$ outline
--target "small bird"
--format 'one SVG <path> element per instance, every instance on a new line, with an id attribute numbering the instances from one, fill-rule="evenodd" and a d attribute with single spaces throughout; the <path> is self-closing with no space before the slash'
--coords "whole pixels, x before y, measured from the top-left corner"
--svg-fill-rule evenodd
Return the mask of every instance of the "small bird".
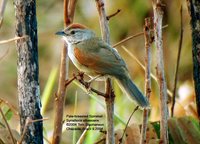
<path id="1" fill-rule="evenodd" d="M 85 73 L 89 76 L 92 77 L 93 80 L 104 76 L 111 76 L 117 79 L 120 84 L 131 98 L 132 99 L 138 103 L 138 104 L 141 108 L 145 108 L 149 107 L 149 103 L 147 99 L 140 91 L 137 87 L 132 81 L 127 68 L 126 64 L 122 58 L 119 54 L 116 49 L 112 48 L 110 45 L 105 42 L 100 38 L 96 36 L 94 32 L 86 27 L 86 26 L 76 23 L 70 25 L 65 29 L 56 33 L 57 35 L 61 35 L 64 39 L 68 45 L 68 55 L 71 60 L 76 67 L 81 71 Z"/>

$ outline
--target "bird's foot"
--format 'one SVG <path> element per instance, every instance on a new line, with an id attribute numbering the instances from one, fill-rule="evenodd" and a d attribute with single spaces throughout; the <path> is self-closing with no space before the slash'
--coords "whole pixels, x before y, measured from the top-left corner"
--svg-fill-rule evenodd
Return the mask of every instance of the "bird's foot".
<path id="1" fill-rule="evenodd" d="M 91 82 L 85 82 L 85 86 L 87 91 L 87 94 L 91 94 Z"/>

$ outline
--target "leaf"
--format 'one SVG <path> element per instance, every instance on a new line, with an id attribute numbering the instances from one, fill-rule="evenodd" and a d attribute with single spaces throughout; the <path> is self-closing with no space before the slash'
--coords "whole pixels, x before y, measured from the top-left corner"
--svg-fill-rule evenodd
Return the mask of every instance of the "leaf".
<path id="1" fill-rule="evenodd" d="M 172 118 L 168 120 L 169 130 L 170 133 L 172 137 L 174 142 L 184 144 L 199 144 L 200 142 L 200 131 L 196 122 L 193 118 L 187 117 L 183 117 L 179 118 Z"/>
<path id="2" fill-rule="evenodd" d="M 156 133 L 159 139 L 160 137 L 160 122 L 155 122 L 151 123 L 153 126 Z"/>
<path id="3" fill-rule="evenodd" d="M 155 140 L 159 138 L 158 137 L 155 130 L 153 125 L 150 123 L 148 123 L 146 135 L 147 139 L 146 138 L 147 143 L 150 143 L 151 140 Z"/>
<path id="4" fill-rule="evenodd" d="M 173 141 L 177 142 L 175 143 L 185 144 L 185 142 L 182 137 L 179 129 L 177 126 L 178 124 L 177 123 L 177 119 L 176 118 L 172 118 L 168 120 L 168 123 L 169 131 L 172 137 Z"/>
<path id="5" fill-rule="evenodd" d="M 183 136 L 188 144 L 196 144 L 200 143 L 200 132 L 198 128 L 196 126 L 191 120 L 189 117 L 184 117 L 177 119 L 179 127 L 180 127 L 182 136 Z"/>

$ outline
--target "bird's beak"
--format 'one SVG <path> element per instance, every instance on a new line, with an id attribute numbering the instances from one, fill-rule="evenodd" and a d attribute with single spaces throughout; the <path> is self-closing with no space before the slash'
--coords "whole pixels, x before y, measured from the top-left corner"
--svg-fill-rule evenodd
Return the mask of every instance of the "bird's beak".
<path id="1" fill-rule="evenodd" d="M 61 36 L 65 35 L 65 32 L 63 31 L 59 31 L 54 34 L 58 35 L 62 35 Z"/>

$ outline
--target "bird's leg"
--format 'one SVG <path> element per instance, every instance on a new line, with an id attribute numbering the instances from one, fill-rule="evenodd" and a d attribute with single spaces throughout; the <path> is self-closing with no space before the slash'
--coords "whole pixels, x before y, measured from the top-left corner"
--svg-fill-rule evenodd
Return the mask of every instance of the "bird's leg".
<path id="1" fill-rule="evenodd" d="M 91 78 L 87 83 L 88 87 L 87 89 L 88 93 L 90 92 L 91 88 L 90 86 L 92 82 L 99 78 L 100 77 L 104 76 L 101 74 L 98 75 L 96 75 L 96 76 Z"/>
<path id="2" fill-rule="evenodd" d="M 92 82 L 100 77 L 104 76 L 100 74 L 99 75 L 95 75 L 97 76 L 91 78 L 91 79 L 87 82 L 91 84 Z"/>

